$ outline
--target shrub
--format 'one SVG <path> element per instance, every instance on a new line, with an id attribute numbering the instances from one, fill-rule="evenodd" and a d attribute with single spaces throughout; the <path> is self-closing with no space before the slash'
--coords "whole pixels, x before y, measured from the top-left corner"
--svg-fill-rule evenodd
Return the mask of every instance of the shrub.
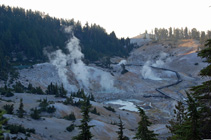
<path id="1" fill-rule="evenodd" d="M 41 95 L 46 94 L 42 91 L 41 87 L 36 87 L 36 93 Z"/>
<path id="2" fill-rule="evenodd" d="M 56 110 L 57 109 L 53 106 L 49 106 L 49 102 L 47 101 L 47 97 L 46 99 L 40 100 L 40 102 L 39 107 L 40 107 L 39 111 L 43 112 L 54 113 Z"/>
<path id="3" fill-rule="evenodd" d="M 13 95 L 15 94 L 10 91 L 8 91 L 5 95 L 6 97 L 10 97 L 15 96 Z"/>
<path id="4" fill-rule="evenodd" d="M 42 112 L 43 111 L 47 111 L 47 108 L 49 104 L 47 100 L 47 98 L 42 100 L 41 101 L 39 105 L 40 109 L 38 109 Z"/>
<path id="5" fill-rule="evenodd" d="M 72 124 L 65 129 L 70 132 L 74 130 L 75 126 L 76 125 Z"/>
<path id="6" fill-rule="evenodd" d="M 8 88 L 5 84 L 5 87 L 4 88 L 0 88 L 0 94 L 5 96 L 8 97 L 14 96 L 13 92 L 12 94 L 12 89 Z"/>
<path id="7" fill-rule="evenodd" d="M 10 105 L 7 104 L 2 107 L 5 109 L 5 110 L 7 114 L 13 114 L 14 106 L 14 104 Z"/>
<path id="8" fill-rule="evenodd" d="M 77 119 L 76 118 L 73 112 L 72 113 L 64 117 L 64 119 L 73 121 Z"/>
<path id="9" fill-rule="evenodd" d="M 36 107 L 35 109 L 31 109 L 32 111 L 32 113 L 30 114 L 33 119 L 37 120 L 41 118 L 40 116 L 40 112 Z"/>
<path id="10" fill-rule="evenodd" d="M 18 93 L 23 93 L 24 91 L 24 86 L 20 83 L 22 82 L 16 82 L 16 83 L 13 87 L 15 92 Z"/>
<path id="11" fill-rule="evenodd" d="M 99 111 L 98 113 L 96 108 L 95 107 L 94 109 L 90 111 L 92 113 L 98 115 L 100 115 Z"/>
<path id="12" fill-rule="evenodd" d="M 12 125 L 8 125 L 4 127 L 4 129 L 9 130 L 11 134 L 18 134 L 19 132 L 25 134 L 27 133 L 25 132 L 34 133 L 35 133 L 35 129 L 28 129 L 30 128 L 25 129 L 23 126 L 19 125 L 18 125 L 10 124 Z"/>
<path id="13" fill-rule="evenodd" d="M 48 85 L 46 92 L 46 94 L 55 95 L 55 97 L 66 97 L 67 92 L 64 88 L 62 83 L 61 86 L 56 85 L 58 84 L 54 85 L 53 83 L 50 83 L 50 85 Z"/>
<path id="14" fill-rule="evenodd" d="M 72 97 L 67 97 L 65 101 L 64 100 L 63 104 L 68 105 L 68 104 L 73 105 L 73 101 Z"/>
<path id="15" fill-rule="evenodd" d="M 115 112 L 116 112 L 115 109 L 110 106 L 106 107 L 105 105 L 104 108 L 110 111 Z"/>
<path id="16" fill-rule="evenodd" d="M 91 93 L 89 96 L 89 98 L 91 101 L 95 101 L 94 95 Z"/>
<path id="17" fill-rule="evenodd" d="M 49 106 L 48 108 L 47 106 L 47 112 L 50 113 L 54 113 L 56 110 L 57 109 L 53 106 Z"/>

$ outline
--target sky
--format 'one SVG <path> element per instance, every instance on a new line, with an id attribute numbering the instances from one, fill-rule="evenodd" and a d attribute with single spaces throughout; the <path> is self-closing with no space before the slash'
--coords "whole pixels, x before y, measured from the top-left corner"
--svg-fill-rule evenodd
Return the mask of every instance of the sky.
<path id="1" fill-rule="evenodd" d="M 145 32 L 146 29 L 150 33 L 155 27 L 160 28 L 166 28 L 173 27 L 178 28 L 185 27 L 192 28 L 196 28 L 201 31 L 211 30 L 211 0 L 0 0 L 0 4 L 24 8 L 27 9 L 31 9 L 35 11 L 45 12 L 45 14 L 48 14 L 53 17 L 61 18 L 70 19 L 74 18 L 75 21 L 80 20 L 83 26 L 87 21 L 90 25 L 96 23 L 105 29 L 109 33 L 113 31 L 115 32 L 118 38 L 125 37 L 133 37 Z"/>

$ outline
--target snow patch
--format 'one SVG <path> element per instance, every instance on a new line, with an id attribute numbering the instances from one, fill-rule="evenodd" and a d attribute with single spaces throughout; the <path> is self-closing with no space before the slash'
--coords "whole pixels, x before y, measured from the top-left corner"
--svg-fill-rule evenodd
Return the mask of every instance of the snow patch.
<path id="1" fill-rule="evenodd" d="M 105 103 L 108 104 L 114 104 L 123 106 L 118 109 L 123 109 L 131 111 L 138 112 L 138 110 L 136 106 L 135 104 L 134 106 L 134 103 L 128 101 L 118 100 L 112 100 L 114 101 L 109 101 Z"/>

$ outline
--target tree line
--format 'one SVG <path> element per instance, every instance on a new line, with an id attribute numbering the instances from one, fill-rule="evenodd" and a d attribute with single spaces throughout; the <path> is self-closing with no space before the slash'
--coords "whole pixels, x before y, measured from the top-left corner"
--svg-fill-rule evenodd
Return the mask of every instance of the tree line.
<path id="1" fill-rule="evenodd" d="M 65 49 L 66 43 L 70 36 L 70 35 L 64 32 L 64 28 L 68 26 L 72 26 L 74 34 L 80 41 L 80 45 L 85 56 L 85 60 L 90 61 L 95 61 L 100 59 L 106 56 L 108 57 L 115 56 L 127 56 L 132 49 L 134 44 L 130 44 L 130 38 L 124 38 L 118 39 L 113 31 L 109 35 L 105 29 L 95 24 L 89 25 L 87 22 L 85 26 L 81 25 L 80 21 L 74 21 L 74 19 L 68 20 L 55 18 L 38 11 L 26 10 L 22 8 L 18 8 L 0 5 L 0 77 L 3 81 L 7 78 L 7 74 L 8 70 L 12 68 L 11 65 L 24 65 L 36 63 L 43 62 L 47 61 L 47 57 L 43 54 L 43 50 L 46 46 L 52 51 L 60 49 L 65 53 L 68 51 Z"/>
<path id="2" fill-rule="evenodd" d="M 211 32 L 209 29 L 207 32 L 203 31 L 198 31 L 196 28 L 188 29 L 188 27 L 182 28 L 173 28 L 171 27 L 167 29 L 165 28 L 156 28 L 149 33 L 146 30 L 144 34 L 146 36 L 144 36 L 145 38 L 148 33 L 150 35 L 148 36 L 152 39 L 160 41 L 167 40 L 171 40 L 176 41 L 182 39 L 194 39 L 200 41 L 200 44 L 203 45 L 206 41 L 207 40 L 211 38 Z"/>

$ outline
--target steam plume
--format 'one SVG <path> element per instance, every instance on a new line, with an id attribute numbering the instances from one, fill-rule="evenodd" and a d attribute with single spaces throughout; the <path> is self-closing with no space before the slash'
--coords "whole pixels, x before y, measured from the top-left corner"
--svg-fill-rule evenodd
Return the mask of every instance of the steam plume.
<path id="1" fill-rule="evenodd" d="M 81 48 L 79 44 L 79 40 L 74 36 L 72 32 L 71 27 L 67 27 L 69 28 L 65 28 L 65 32 L 72 34 L 72 36 L 69 40 L 66 46 L 67 49 L 69 53 L 65 54 L 61 51 L 63 50 L 58 50 L 52 53 L 47 53 L 47 55 L 50 61 L 50 63 L 56 66 L 59 75 L 63 83 L 65 88 L 70 91 L 76 91 L 77 89 L 75 85 L 70 85 L 67 78 L 68 68 L 69 67 L 74 74 L 74 76 L 78 83 L 80 87 L 78 88 L 83 88 L 86 90 L 92 89 L 93 87 L 92 82 L 97 81 L 93 83 L 97 83 L 100 84 L 100 90 L 111 90 L 113 87 L 113 79 L 111 75 L 110 74 L 98 69 L 91 67 L 86 66 L 83 62 L 82 59 L 84 56 L 82 52 L 81 53 Z"/>
<path id="2" fill-rule="evenodd" d="M 171 61 L 171 60 L 172 59 L 168 58 L 168 54 L 164 52 L 161 52 L 159 55 L 159 56 L 155 62 L 154 63 L 151 61 L 147 61 L 144 65 L 141 71 L 142 75 L 144 79 L 158 80 L 162 80 L 159 76 L 159 75 L 154 72 L 153 71 L 151 67 L 150 66 L 158 67 L 160 68 L 165 67 L 165 63 Z"/>
<path id="3" fill-rule="evenodd" d="M 149 61 L 147 61 L 144 65 L 141 71 L 142 75 L 144 79 L 159 80 L 163 80 L 160 78 L 153 72 L 151 67 L 150 66 L 151 62 Z"/>

